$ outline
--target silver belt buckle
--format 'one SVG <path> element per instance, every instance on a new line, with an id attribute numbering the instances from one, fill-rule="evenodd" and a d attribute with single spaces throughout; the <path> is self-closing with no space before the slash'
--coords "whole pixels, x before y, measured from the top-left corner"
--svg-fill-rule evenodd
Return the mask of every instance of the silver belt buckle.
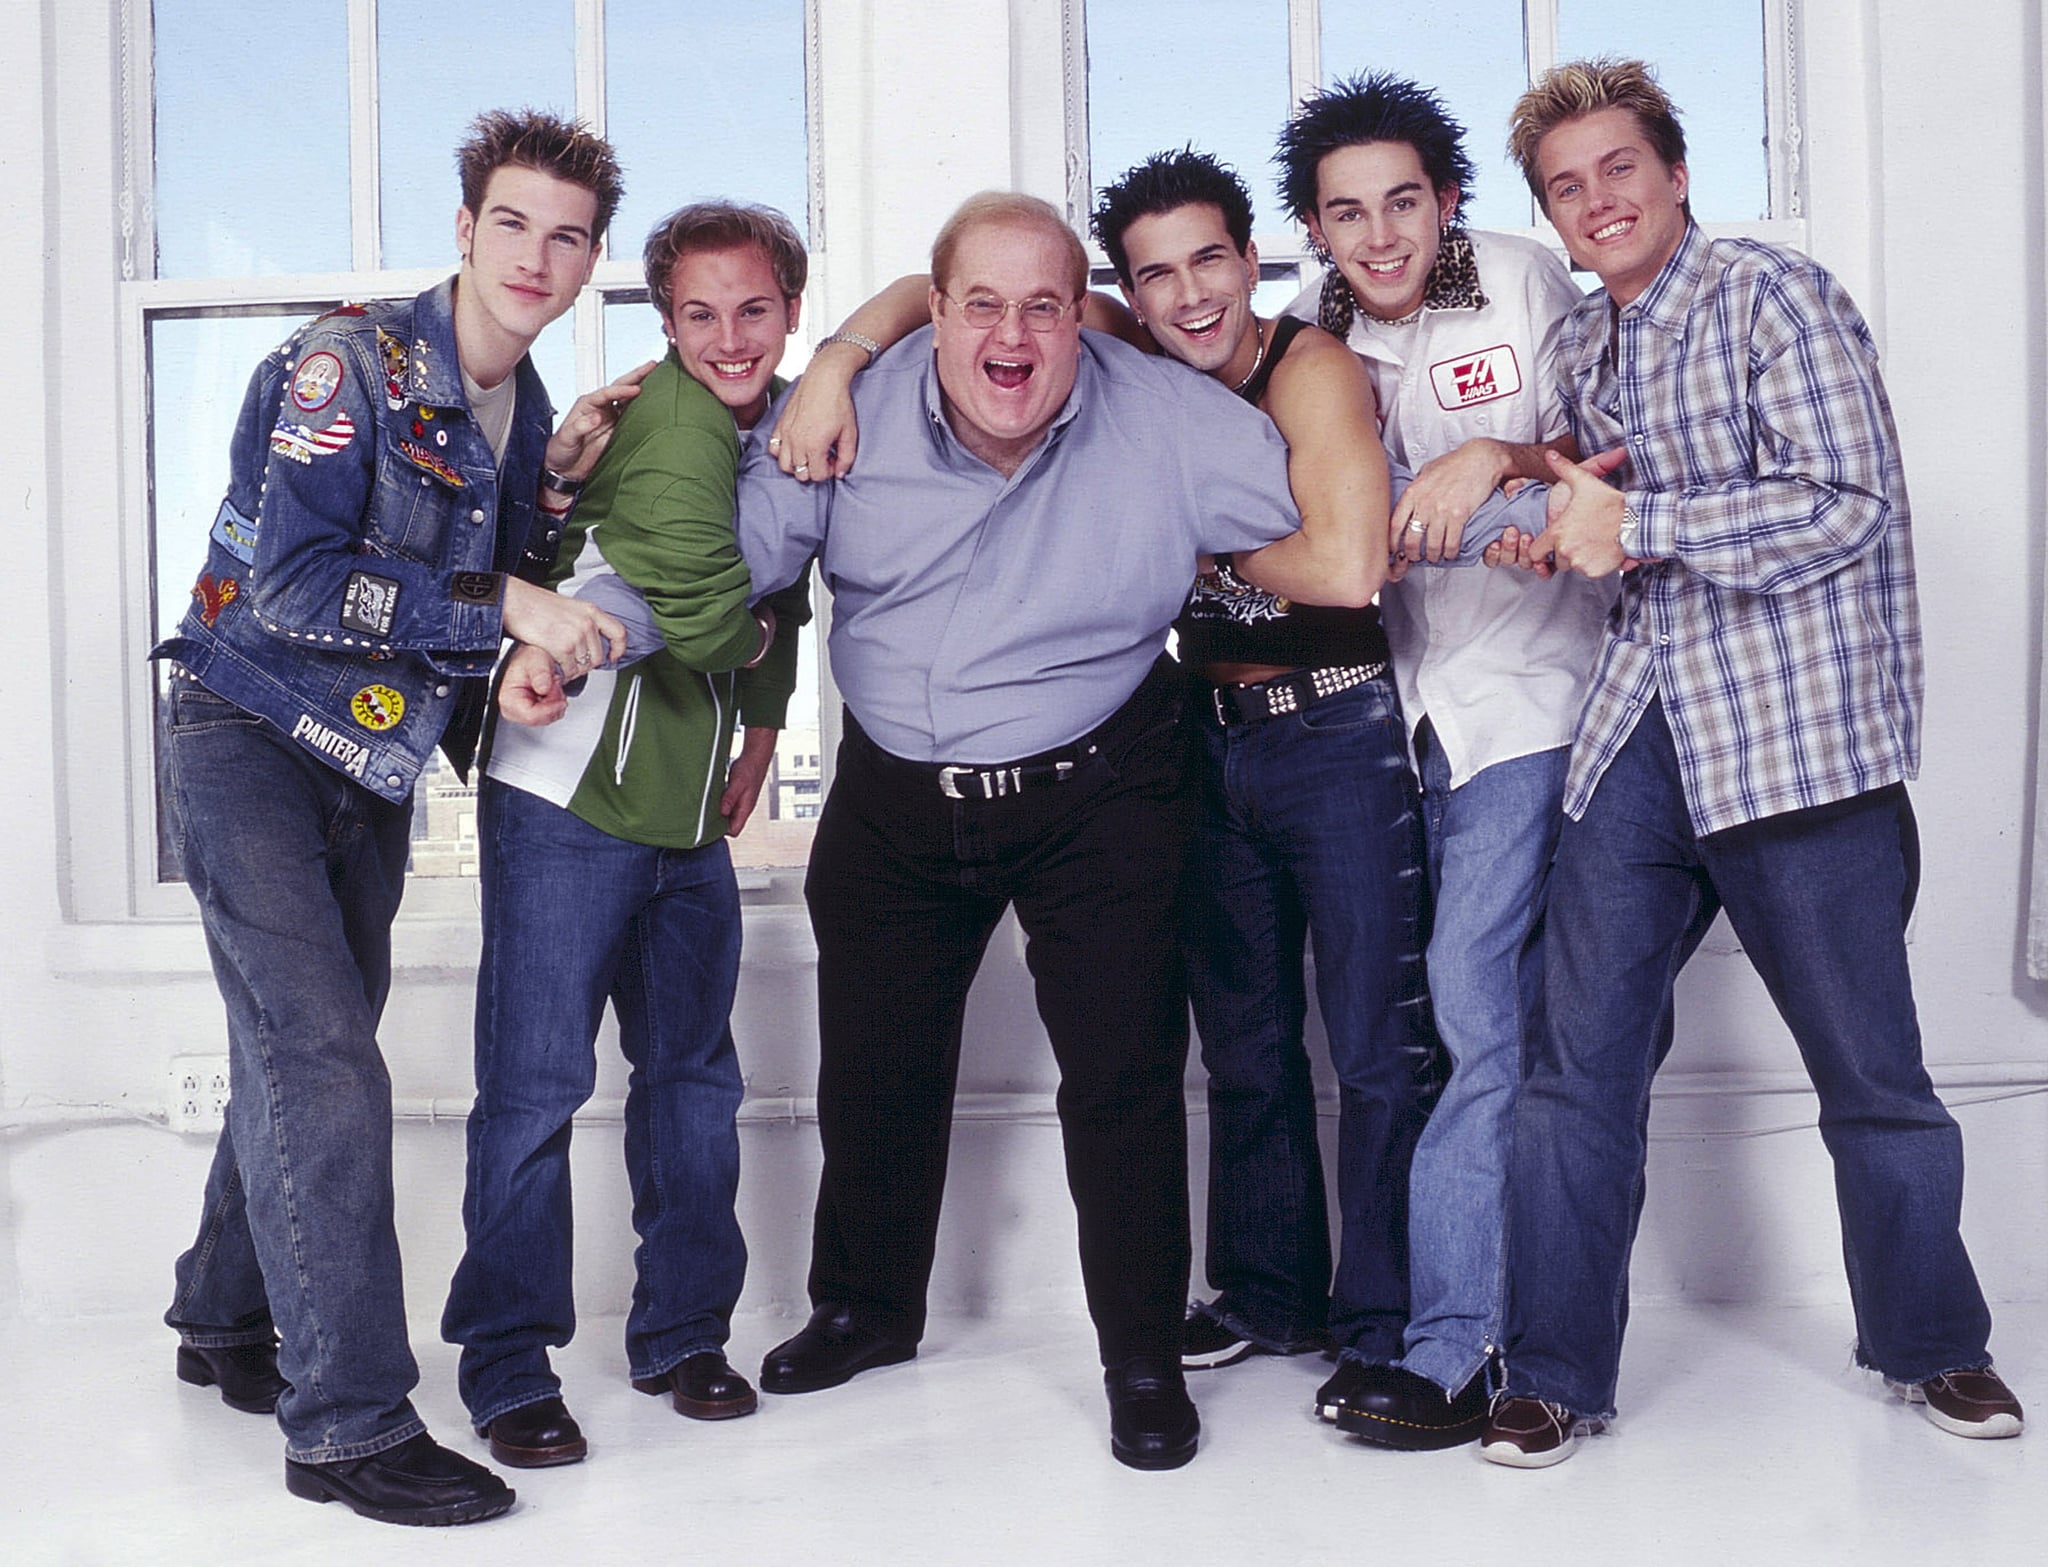
<path id="1" fill-rule="evenodd" d="M 939 784 L 942 794 L 949 798 L 958 799 L 965 799 L 955 780 L 957 775 L 971 775 L 977 770 L 968 766 L 949 765 L 939 768 Z"/>
<path id="2" fill-rule="evenodd" d="M 1216 719 L 1220 727 L 1229 727 L 1229 718 L 1225 708 L 1222 685 L 1211 685 L 1211 695 L 1212 705 Z"/>

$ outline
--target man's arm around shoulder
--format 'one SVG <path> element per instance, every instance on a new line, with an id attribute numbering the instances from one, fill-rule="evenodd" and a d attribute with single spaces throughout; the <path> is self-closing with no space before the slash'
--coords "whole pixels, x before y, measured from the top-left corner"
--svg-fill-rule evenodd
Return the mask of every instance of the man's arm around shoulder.
<path id="1" fill-rule="evenodd" d="M 1274 370 L 1262 405 L 1286 442 L 1289 487 L 1302 519 L 1299 531 L 1262 548 L 1236 556 L 1235 569 L 1254 585 L 1297 601 L 1358 607 L 1370 602 L 1386 578 L 1389 481 L 1385 453 L 1378 434 L 1373 393 L 1362 360 L 1318 327 L 1304 330 Z"/>

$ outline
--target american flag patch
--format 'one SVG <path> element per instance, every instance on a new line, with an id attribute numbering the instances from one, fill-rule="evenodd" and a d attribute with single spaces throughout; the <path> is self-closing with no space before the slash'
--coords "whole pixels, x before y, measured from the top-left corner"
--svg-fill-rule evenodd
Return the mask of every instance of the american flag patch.
<path id="1" fill-rule="evenodd" d="M 281 420 L 270 436 L 270 446 L 274 452 L 303 464 L 310 464 L 313 457 L 333 453 L 346 447 L 354 437 L 355 425 L 344 410 L 326 427 L 316 430 L 302 424 Z"/>

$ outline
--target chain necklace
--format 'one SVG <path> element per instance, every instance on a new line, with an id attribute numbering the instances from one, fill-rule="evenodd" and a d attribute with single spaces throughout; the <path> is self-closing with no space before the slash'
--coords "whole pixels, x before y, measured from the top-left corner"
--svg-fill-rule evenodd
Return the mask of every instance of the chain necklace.
<path id="1" fill-rule="evenodd" d="M 1263 362 L 1267 344 L 1262 322 L 1255 321 L 1255 330 L 1257 334 L 1257 352 L 1253 363 L 1246 375 L 1232 388 L 1234 394 L 1241 394 L 1256 376 Z"/>

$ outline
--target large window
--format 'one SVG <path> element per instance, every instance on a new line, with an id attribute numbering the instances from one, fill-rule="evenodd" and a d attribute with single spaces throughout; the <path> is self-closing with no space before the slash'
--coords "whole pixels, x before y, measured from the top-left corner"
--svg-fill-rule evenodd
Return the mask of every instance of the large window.
<path id="1" fill-rule="evenodd" d="M 1648 59 L 1679 107 L 1687 127 L 1694 211 L 1705 224 L 1798 243 L 1803 239 L 1790 48 L 1795 0 L 1696 0 L 1683 7 L 1646 6 L 1639 0 L 1440 0 L 1423 7 L 1403 0 L 1077 0 L 1068 13 L 1069 81 L 1086 106 L 1070 106 L 1069 123 L 1083 144 L 1070 147 L 1072 216 L 1083 225 L 1093 191 L 1151 153 L 1191 143 L 1235 166 L 1251 190 L 1266 281 L 1260 308 L 1286 300 L 1295 284 L 1303 248 L 1279 201 L 1273 153 L 1280 126 L 1306 91 L 1358 73 L 1389 70 L 1433 87 L 1467 128 L 1466 147 L 1479 171 L 1468 216 L 1475 226 L 1524 230 L 1555 243 L 1504 149 L 1509 109 L 1531 80 L 1559 60 L 1614 53 Z"/>
<path id="2" fill-rule="evenodd" d="M 308 316 L 345 299 L 403 298 L 428 286 L 454 267 L 455 147 L 478 111 L 526 105 L 584 119 L 612 139 L 628 185 L 591 288 L 535 345 L 532 356 L 559 409 L 581 389 L 664 349 L 639 277 L 639 241 L 663 213 L 689 200 L 723 195 L 777 205 L 807 231 L 816 220 L 806 62 L 811 0 L 500 0 L 489 6 L 426 8 L 360 0 L 258 7 L 230 0 L 130 0 L 127 55 L 151 66 L 130 81 L 126 144 L 123 308 L 132 367 L 125 391 L 147 483 L 134 488 L 150 583 L 148 642 L 168 633 L 184 613 L 226 477 L 227 445 L 248 376 L 264 353 Z M 417 793 L 413 874 L 454 877 L 475 871 L 473 796 L 437 758 Z M 734 857 L 756 864 L 799 863 L 808 844 L 796 784 L 817 788 L 815 763 L 769 792 Z M 818 660 L 808 659 L 782 750 L 790 757 L 817 754 Z M 176 875 L 160 823 L 153 856 L 159 879 Z M 808 349 L 794 343 L 784 373 L 795 373 Z"/>

